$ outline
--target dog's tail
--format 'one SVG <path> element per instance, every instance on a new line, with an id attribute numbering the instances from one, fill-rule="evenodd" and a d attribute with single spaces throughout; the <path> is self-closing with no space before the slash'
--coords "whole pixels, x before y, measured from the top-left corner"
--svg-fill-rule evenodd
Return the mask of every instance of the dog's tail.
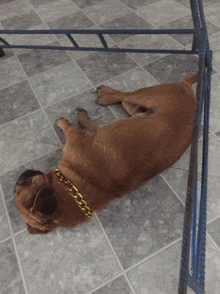
<path id="1" fill-rule="evenodd" d="M 193 95 L 193 99 L 195 100 L 195 96 L 192 88 L 192 84 L 194 84 L 197 80 L 197 74 L 195 75 L 191 75 L 187 77 L 182 78 L 181 83 L 182 87 L 190 94 Z"/>

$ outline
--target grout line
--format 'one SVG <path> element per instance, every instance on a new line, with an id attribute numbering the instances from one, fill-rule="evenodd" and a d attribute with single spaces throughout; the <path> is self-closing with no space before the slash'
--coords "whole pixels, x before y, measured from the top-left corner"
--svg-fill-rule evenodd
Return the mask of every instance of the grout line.
<path id="1" fill-rule="evenodd" d="M 110 107 L 112 106 L 107 106 L 108 108 L 116 118 L 116 119 L 120 119 L 119 118 L 112 108 Z"/>
<path id="2" fill-rule="evenodd" d="M 138 69 L 140 67 L 137 63 L 137 67 L 134 68 L 118 75 L 112 78 L 106 80 L 102 83 L 99 83 L 94 85 L 94 87 L 95 89 L 100 86 L 104 84 L 103 83 L 107 83 L 115 80 L 116 79 L 117 79 L 123 76 L 124 75 L 125 75 L 133 71 Z"/>
<path id="3" fill-rule="evenodd" d="M 212 131 L 210 135 L 213 135 L 219 142 L 220 140 L 220 138 L 214 133 Z M 217 132 L 218 132 L 218 131 L 217 130 Z"/>
<path id="4" fill-rule="evenodd" d="M 57 138 L 58 142 L 60 145 L 61 146 L 62 146 L 61 142 L 51 123 L 48 116 L 47 115 L 40 101 L 33 88 L 31 83 L 30 82 L 29 78 L 26 73 L 25 71 L 24 71 L 28 82 L 36 98 L 36 99 L 38 102 L 49 124 L 52 129 L 53 133 L 54 133 L 56 138 Z M 17 59 L 21 67 L 23 68 L 18 57 L 16 56 Z"/>
<path id="5" fill-rule="evenodd" d="M 165 175 L 160 174 L 160 175 L 165 182 L 172 191 L 176 196 L 183 206 L 185 207 L 185 203 L 184 202 L 178 194 L 171 185 L 166 179 L 164 176 Z"/>
<path id="6" fill-rule="evenodd" d="M 26 164 L 30 163 L 35 160 L 44 156 L 51 153 L 52 152 L 53 152 L 59 149 L 62 149 L 62 147 L 57 147 L 56 149 L 48 151 L 48 152 L 42 155 L 41 153 L 41 155 L 34 158 L 25 162 L 24 162 L 21 164 L 17 166 L 16 166 L 4 171 L 3 173 L 0 173 L 0 176 L 3 175 L 8 172 L 12 171 L 16 168 L 18 168 Z"/>
<path id="7" fill-rule="evenodd" d="M 218 252 L 220 252 L 220 248 L 214 240 L 207 231 L 207 239 L 209 239 L 209 240 Z"/>
<path id="8" fill-rule="evenodd" d="M 33 114 L 38 111 L 42 109 L 40 108 L 38 109 L 37 109 L 33 111 L 23 115 L 7 122 L 1 125 L 0 126 L 0 130 L 3 126 L 4 127 L 17 120 L 24 118 L 29 115 L 32 114 Z"/>
<path id="9" fill-rule="evenodd" d="M 208 225 L 220 218 L 220 215 L 219 215 L 214 218 L 208 221 L 207 220 L 207 225 Z"/>
<path id="10" fill-rule="evenodd" d="M 11 239 L 11 235 L 10 237 L 8 237 L 0 241 L 0 245 L 1 244 Z"/>
<path id="11" fill-rule="evenodd" d="M 129 270 L 130 271 L 139 266 L 145 262 L 149 260 L 158 255 L 164 251 L 168 249 L 181 241 L 182 241 L 182 236 L 180 237 L 174 241 L 165 246 L 154 253 L 150 255 L 134 265 L 130 267 L 125 270 L 126 274 Z"/>
<path id="12" fill-rule="evenodd" d="M 122 276 L 124 274 L 120 273 L 116 275 L 105 282 L 94 288 L 85 294 L 91 294 L 105 286 L 113 281 L 118 278 Z"/>
<path id="13" fill-rule="evenodd" d="M 2 193 L 3 203 L 5 210 L 8 222 L 9 228 L 10 228 L 11 236 L 14 248 L 17 261 L 21 276 L 21 277 L 23 284 L 25 292 L 25 294 L 28 294 L 28 290 L 26 281 L 24 273 L 22 267 L 20 259 L 17 248 L 16 242 L 14 237 L 11 223 L 9 215 L 6 204 L 3 194 L 3 192 L 1 184 L 0 185 L 0 192 Z"/>
<path id="14" fill-rule="evenodd" d="M 100 226 L 104 236 L 117 262 L 119 267 L 121 270 L 121 275 L 123 274 L 130 288 L 132 293 L 135 294 L 137 293 L 135 292 L 131 283 L 127 276 L 126 272 L 123 267 L 120 260 L 119 259 L 119 258 L 116 253 L 112 244 L 111 243 L 111 242 L 108 237 L 106 232 L 105 231 L 105 230 L 97 214 L 95 214 L 97 220 Z"/>
<path id="15" fill-rule="evenodd" d="M 27 231 L 27 229 L 24 229 L 14 234 L 14 237 L 20 235 L 22 233 Z M 10 237 L 8 237 L 0 241 L 0 244 L 5 242 L 11 239 L 11 235 Z"/>

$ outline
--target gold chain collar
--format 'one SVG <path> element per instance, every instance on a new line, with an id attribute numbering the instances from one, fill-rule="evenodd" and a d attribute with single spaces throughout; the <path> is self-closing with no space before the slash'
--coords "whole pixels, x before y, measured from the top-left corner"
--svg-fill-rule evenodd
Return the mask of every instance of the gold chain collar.
<path id="1" fill-rule="evenodd" d="M 78 189 L 70 182 L 72 181 L 67 180 L 63 175 L 59 169 L 58 168 L 54 170 L 59 180 L 60 181 L 65 183 L 67 189 L 70 193 L 72 197 L 73 197 L 80 208 L 80 209 L 84 211 L 85 215 L 89 217 L 89 218 L 93 216 L 93 212 L 92 211 L 85 200 L 84 200 L 82 195 L 78 192 Z"/>

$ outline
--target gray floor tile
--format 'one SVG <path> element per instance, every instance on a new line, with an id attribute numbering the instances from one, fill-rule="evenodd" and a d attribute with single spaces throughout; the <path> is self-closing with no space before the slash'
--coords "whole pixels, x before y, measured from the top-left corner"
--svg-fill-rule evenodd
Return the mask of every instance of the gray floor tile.
<path id="1" fill-rule="evenodd" d="M 94 26 L 94 23 L 81 11 L 79 11 L 74 13 L 55 20 L 47 23 L 47 25 L 51 28 L 49 29 L 56 30 L 60 29 L 63 30 L 82 30 L 87 28 L 88 29 L 93 26 Z M 62 35 L 56 35 L 58 39 L 62 38 L 64 36 Z"/>
<path id="2" fill-rule="evenodd" d="M 219 72 L 220 70 L 220 33 L 218 33 L 210 37 L 210 47 L 213 53 L 213 58 L 212 62 L 213 64 L 213 68 L 218 70 Z"/>
<path id="3" fill-rule="evenodd" d="M 142 49 L 172 49 L 181 50 L 184 48 L 183 47 L 168 36 L 164 35 L 155 35 L 151 34 L 149 35 L 137 35 L 119 43 L 119 47 L 133 48 Z M 165 56 L 163 55 L 159 55 L 158 53 L 158 56 Z"/>
<path id="4" fill-rule="evenodd" d="M 33 169 L 36 170 L 40 170 L 40 171 L 45 173 L 46 172 L 49 170 L 54 170 L 57 166 L 58 162 L 61 160 L 62 156 L 62 148 L 59 148 L 54 151 L 52 151 L 49 153 L 31 161 L 31 162 L 33 165 Z"/>
<path id="5" fill-rule="evenodd" d="M 208 165 L 208 169 L 210 177 L 211 176 L 219 175 L 220 177 L 220 168 L 219 164 L 220 158 L 220 142 L 214 135 L 210 135 L 209 138 L 209 154 L 208 159 L 209 157 Z M 199 155 L 198 166 L 199 170 L 201 170 L 202 162 L 202 141 L 200 141 L 198 145 L 198 157 Z"/>
<path id="6" fill-rule="evenodd" d="M 169 23 L 160 27 L 160 29 L 193 29 L 193 26 L 192 15 L 188 15 L 184 17 Z M 172 35 L 170 35 L 170 36 L 181 44 L 181 45 L 186 46 L 192 45 L 193 39 L 193 35 L 191 34 L 188 35 L 184 34 L 180 35 L 174 34 Z M 207 28 L 209 36 L 210 36 L 215 33 L 219 32 L 220 28 L 213 24 L 207 21 L 206 22 Z"/>
<path id="7" fill-rule="evenodd" d="M 145 19 L 150 23 L 156 27 L 164 25 L 170 22 L 182 17 L 190 14 L 191 13 L 190 9 L 188 9 L 179 4 L 174 1 L 168 0 L 163 0 L 161 1 L 157 1 L 154 3 L 142 7 L 137 10 L 137 13 Z"/>
<path id="8" fill-rule="evenodd" d="M 142 7 L 156 2 L 160 0 L 121 0 L 121 2 L 122 2 L 128 6 L 129 7 L 133 9 L 135 9 L 142 8 Z"/>
<path id="9" fill-rule="evenodd" d="M 0 274 L 1 293 L 4 294 L 10 293 L 11 294 L 21 294 L 25 293 L 20 273 L 15 253 L 12 241 L 11 239 L 1 244 L 0 245 L 0 268 L 1 276 Z"/>
<path id="10" fill-rule="evenodd" d="M 135 68 L 137 65 L 133 60 L 124 53 L 103 53 L 105 52 L 99 53 L 98 52 L 92 54 L 87 57 L 77 60 L 77 63 L 86 75 L 92 82 L 95 85 L 103 82 L 127 71 Z"/>
<path id="11" fill-rule="evenodd" d="M 54 68 L 47 71 L 43 73 L 30 78 L 30 82 L 34 90 L 42 105 L 45 107 L 51 104 L 59 101 L 69 97 L 73 95 L 88 89 L 91 88 L 91 85 L 87 79 L 78 67 L 74 62 L 70 62 L 63 65 Z"/>
<path id="12" fill-rule="evenodd" d="M 138 14 L 134 13 L 134 12 L 121 17 L 101 24 L 100 27 L 102 29 L 115 29 L 119 30 L 124 29 L 153 29 L 153 26 L 148 23 L 142 18 L 138 16 L 137 15 Z M 125 35 L 127 34 L 120 35 L 114 34 L 110 34 L 111 37 L 115 42 L 122 41 L 132 36 L 134 35 Z"/>
<path id="13" fill-rule="evenodd" d="M 21 118 L 13 121 L 4 126 L 0 127 L 0 135 L 2 147 L 2 155 L 0 160 L 2 172 L 15 167 L 36 157 L 42 154 L 46 153 L 55 149 L 59 147 L 59 143 L 44 114 L 41 110 L 40 110 Z"/>
<path id="14" fill-rule="evenodd" d="M 160 176 L 157 176 L 133 192 L 129 193 L 122 198 L 113 200 L 105 210 L 98 212 L 99 217 L 118 256 L 124 268 L 128 268 L 144 258 L 152 254 L 181 236 L 182 231 L 183 211 L 182 205 Z"/>
<path id="15" fill-rule="evenodd" d="M 5 5 L 0 5 L 0 21 L 2 21 L 8 18 L 12 18 L 12 17 L 27 13 L 33 10 L 33 8 L 28 0 L 15 0 L 13 1 L 7 1 Z M 3 4 L 2 2 L 1 0 L 1 4 Z"/>
<path id="16" fill-rule="evenodd" d="M 188 171 L 186 170 L 174 168 L 168 168 L 162 172 L 162 174 L 172 187 L 177 193 L 183 201 L 185 203 L 187 189 L 188 177 Z"/>
<path id="17" fill-rule="evenodd" d="M 210 5 L 214 4 L 218 2 L 218 0 L 203 0 L 202 3 L 203 3 L 203 7 L 206 7 Z M 175 2 L 182 4 L 182 5 L 187 7 L 190 8 L 190 1 L 180 0 L 175 0 Z"/>
<path id="18" fill-rule="evenodd" d="M 37 50 L 29 50 L 28 52 L 18 55 L 18 58 L 28 77 L 32 77 L 32 76 L 36 75 L 60 65 L 67 63 L 71 61 L 71 57 L 64 51 L 50 50 L 40 50 L 35 49 Z M 53 42 L 55 43 L 47 44 L 50 46 L 60 46 L 59 42 Z"/>
<path id="19" fill-rule="evenodd" d="M 13 56 L 13 57 L 7 59 L 1 60 L 0 67 L 0 89 L 3 89 L 8 87 L 12 85 L 20 82 L 26 79 L 26 76 L 23 69 L 19 63 L 19 62 L 16 57 Z"/>
<path id="20" fill-rule="evenodd" d="M 122 276 L 113 281 L 100 289 L 92 293 L 95 294 L 132 294 L 132 293 L 125 278 Z"/>
<path id="21" fill-rule="evenodd" d="M 219 247 L 220 249 L 220 218 L 218 218 L 207 226 L 207 231 L 213 239 L 215 242 Z M 220 216 L 220 212 L 219 210 L 219 214 Z"/>
<path id="22" fill-rule="evenodd" d="M 50 293 L 59 294 L 65 293 L 82 294 L 86 293 L 120 272 L 119 268 L 99 226 L 94 218 L 90 222 L 78 225 L 74 228 L 58 228 L 45 235 L 30 235 L 27 231 L 15 237 L 19 254 L 26 279 L 30 293 L 35 294 L 41 293 L 46 294 Z"/>
<path id="23" fill-rule="evenodd" d="M 56 122 L 59 117 L 64 117 L 69 120 L 69 122 L 74 124 L 75 126 L 80 127 L 76 118 L 75 113 L 75 108 L 84 108 L 88 113 L 92 121 L 97 125 L 101 127 L 105 126 L 111 122 L 116 118 L 109 109 L 108 107 L 103 107 L 97 104 L 96 100 L 98 97 L 94 89 L 87 91 L 70 98 L 66 100 L 48 107 L 45 110 L 52 124 L 60 139 L 63 145 L 65 142 L 65 137 L 61 129 L 57 127 Z"/>
<path id="24" fill-rule="evenodd" d="M 215 132 L 219 130 L 220 128 L 220 94 L 219 96 L 220 90 L 220 74 L 218 74 L 213 77 L 212 78 L 211 96 L 210 105 L 210 130 L 213 132 Z"/>
<path id="25" fill-rule="evenodd" d="M 29 0 L 30 3 L 36 8 L 37 8 L 42 5 L 49 4 L 53 3 L 54 2 L 58 0 Z"/>
<path id="26" fill-rule="evenodd" d="M 15 0 L 2 0 L 0 4 L 0 5 L 4 5 L 9 3 Z"/>
<path id="27" fill-rule="evenodd" d="M 39 17 L 34 11 L 30 11 L 30 12 L 20 15 L 15 16 L 11 18 L 9 18 L 1 22 L 5 30 L 26 30 L 30 28 L 38 25 L 42 23 L 42 21 Z"/>
<path id="28" fill-rule="evenodd" d="M 81 9 L 95 5 L 100 3 L 101 5 L 102 3 L 103 2 L 107 0 L 72 0 L 76 5 L 77 3 L 77 7 L 78 5 Z"/>
<path id="29" fill-rule="evenodd" d="M 43 21 L 47 22 L 52 21 L 56 19 L 64 16 L 68 16 L 69 14 L 77 12 L 79 10 L 78 6 L 74 4 L 71 0 L 57 0 L 54 4 L 54 1 L 46 3 L 45 5 L 42 5 L 36 8 L 36 11 Z"/>
<path id="30" fill-rule="evenodd" d="M 0 90 L 0 98 L 1 104 L 0 115 L 1 113 L 0 120 L 0 125 L 1 125 L 27 114 L 40 108 L 40 106 L 27 80 L 24 81 L 16 84 L 4 89 Z"/>
<path id="31" fill-rule="evenodd" d="M 83 11 L 94 23 L 99 24 L 106 22 L 127 14 L 131 12 L 131 10 L 125 5 L 121 2 L 117 0 L 107 0 L 102 2 L 92 5 L 94 6 L 84 8 Z"/>
<path id="32" fill-rule="evenodd" d="M 204 9 L 206 19 L 212 23 L 218 26 L 219 28 L 220 26 L 220 21 L 219 17 L 220 9 L 220 4 L 218 1 L 216 4 L 212 5 L 209 6 Z"/>
<path id="33" fill-rule="evenodd" d="M 185 76 L 192 74 L 194 74 L 198 72 L 198 59 L 196 56 L 192 55 L 188 55 L 187 57 L 184 55 L 173 54 L 171 55 L 167 55 L 164 57 L 149 64 L 144 66 L 145 70 L 146 70 L 160 83 L 165 83 L 169 82 L 174 83 L 180 83 L 181 79 Z"/>
<path id="34" fill-rule="evenodd" d="M 3 202 L 3 196 L 0 190 L 0 241 L 1 241 L 11 236 L 10 230 L 7 217 L 6 214 L 6 213 Z"/>
<path id="35" fill-rule="evenodd" d="M 147 261 L 132 270 L 128 272 L 128 276 L 131 281 L 133 287 L 137 294 L 152 293 L 157 293 L 166 294 L 177 293 L 178 287 L 179 276 L 179 272 L 180 262 L 179 264 L 181 253 L 181 242 L 179 242 Z"/>

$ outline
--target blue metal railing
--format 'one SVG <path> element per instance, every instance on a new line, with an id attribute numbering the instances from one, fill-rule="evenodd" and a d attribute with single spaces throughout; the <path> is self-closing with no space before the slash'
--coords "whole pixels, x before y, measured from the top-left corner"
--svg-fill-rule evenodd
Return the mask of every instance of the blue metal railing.
<path id="1" fill-rule="evenodd" d="M 166 30 L 27 30 L 0 30 L 0 35 L 9 34 L 25 35 L 46 34 L 58 34 L 66 35 L 73 45 L 72 47 L 54 46 L 22 45 L 10 44 L 2 37 L 0 37 L 0 42 L 3 42 L 2 48 L 28 49 L 36 49 L 59 50 L 84 51 L 92 51 L 115 52 L 143 53 L 163 53 L 194 54 L 198 54 L 195 46 L 192 46 L 192 50 L 178 50 L 166 49 L 168 50 L 160 49 L 142 49 L 118 48 L 110 48 L 107 43 L 103 35 L 110 34 L 125 34 L 132 35 L 137 34 L 142 35 L 157 34 L 193 34 L 194 36 L 195 30 L 193 29 L 168 29 Z M 84 34 L 92 35 L 96 35 L 99 37 L 102 47 L 80 47 L 71 35 L 80 35 Z"/>

